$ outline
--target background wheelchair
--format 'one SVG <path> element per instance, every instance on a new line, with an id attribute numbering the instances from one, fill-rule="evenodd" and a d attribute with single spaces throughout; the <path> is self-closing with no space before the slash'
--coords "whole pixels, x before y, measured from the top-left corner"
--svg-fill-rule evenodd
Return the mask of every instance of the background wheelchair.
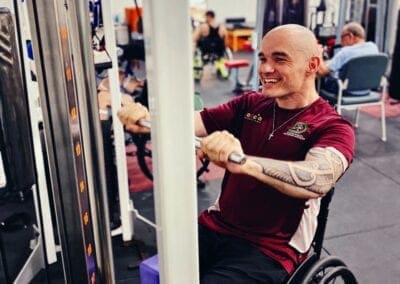
<path id="1" fill-rule="evenodd" d="M 216 51 L 211 48 L 205 48 L 198 46 L 195 51 L 194 56 L 194 78 L 196 82 L 200 82 L 204 72 L 204 68 L 207 64 L 211 64 L 215 69 L 218 78 L 223 79 L 228 79 L 230 74 L 230 70 L 225 67 L 225 62 L 233 58 L 232 52 L 229 47 L 225 47 L 225 49 L 221 52 Z"/>
<path id="2" fill-rule="evenodd" d="M 326 257 L 321 257 L 321 253 L 323 248 L 323 243 L 329 210 L 329 206 L 334 192 L 334 188 L 332 188 L 327 195 L 322 198 L 321 202 L 320 211 L 318 217 L 318 225 L 312 245 L 312 250 L 305 261 L 301 263 L 285 284 L 296 284 L 303 283 L 301 284 L 321 283 L 325 284 L 330 283 L 337 283 L 356 284 L 357 281 L 354 275 L 340 258 L 330 255 Z"/>
<path id="3" fill-rule="evenodd" d="M 133 143 L 136 147 L 136 151 L 135 153 L 137 160 L 139 166 L 144 175 L 151 180 L 153 180 L 152 165 L 151 158 L 152 160 L 152 153 L 150 140 L 151 138 L 150 134 L 143 134 L 129 133 L 129 138 L 127 143 Z M 196 174 L 197 180 L 197 188 L 204 188 L 205 184 L 200 178 L 202 174 L 209 171 L 208 166 L 210 162 L 206 159 L 200 159 L 200 165 L 197 170 Z M 195 93 L 194 98 L 194 110 L 201 110 L 203 107 L 203 101 L 198 93 Z"/>

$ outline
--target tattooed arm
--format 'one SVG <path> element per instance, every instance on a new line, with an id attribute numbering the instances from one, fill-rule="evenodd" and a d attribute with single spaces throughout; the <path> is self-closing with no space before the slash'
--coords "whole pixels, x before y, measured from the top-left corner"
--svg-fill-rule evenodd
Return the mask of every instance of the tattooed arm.
<path id="1" fill-rule="evenodd" d="M 244 165 L 239 165 L 228 161 L 229 154 L 234 153 L 243 153 L 240 141 L 231 134 L 226 131 L 216 131 L 211 134 L 203 138 L 201 142 L 201 149 L 197 152 L 200 157 L 206 156 L 209 160 L 235 174 L 243 174 L 251 176 L 273 187 L 283 193 L 290 196 L 303 199 L 317 198 L 327 193 L 334 185 L 338 179 L 347 168 L 348 164 L 346 159 L 343 154 L 333 147 L 315 147 L 310 149 L 303 161 L 286 161 L 249 156 Z"/>
<path id="2" fill-rule="evenodd" d="M 346 169 L 348 165 L 347 161 L 341 152 L 332 147 L 323 148 L 316 147 L 309 150 L 304 161 L 285 161 L 263 158 L 251 157 L 245 170 L 246 173 L 274 187 L 283 193 L 298 198 L 314 198 L 322 196 L 328 192 L 333 186 Z"/>

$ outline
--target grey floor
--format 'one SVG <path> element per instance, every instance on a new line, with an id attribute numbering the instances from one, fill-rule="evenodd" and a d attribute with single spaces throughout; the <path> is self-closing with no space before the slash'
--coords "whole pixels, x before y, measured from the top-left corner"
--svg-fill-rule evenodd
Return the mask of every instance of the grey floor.
<path id="1" fill-rule="evenodd" d="M 359 127 L 356 130 L 356 155 L 350 168 L 337 185 L 330 212 L 324 245 L 325 250 L 330 254 L 338 256 L 343 259 L 354 273 L 360 283 L 400 283 L 400 173 L 400 117 L 387 118 L 387 142 L 381 141 L 380 120 L 361 112 Z M 200 92 L 206 107 L 227 101 L 235 96 L 231 93 L 233 86 L 232 80 L 222 81 L 217 79 L 211 67 L 208 67 L 201 82 L 196 85 L 196 90 Z M 220 181 L 210 181 L 206 187 L 198 192 L 199 211 L 207 207 L 210 202 L 214 201 L 219 191 Z M 153 210 L 148 207 L 152 205 L 152 193 L 144 193 L 133 197 L 139 207 L 146 205 L 141 208 L 148 217 L 154 218 Z M 154 234 L 147 229 L 143 229 L 138 235 L 143 234 L 150 244 L 155 242 Z M 243 54 L 237 53 L 236 58 L 249 58 L 250 54 Z M 354 117 L 352 112 L 347 112 L 343 115 L 350 120 Z M 243 79 L 247 76 L 248 69 L 243 69 L 240 74 Z"/>

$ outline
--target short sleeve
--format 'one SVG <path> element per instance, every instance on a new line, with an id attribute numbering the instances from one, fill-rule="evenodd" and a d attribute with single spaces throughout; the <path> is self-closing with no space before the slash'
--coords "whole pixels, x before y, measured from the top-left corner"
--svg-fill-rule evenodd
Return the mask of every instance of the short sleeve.
<path id="1" fill-rule="evenodd" d="M 318 133 L 316 136 L 312 147 L 333 147 L 339 151 L 344 155 L 350 165 L 352 161 L 354 156 L 355 140 L 354 128 L 348 121 L 340 117 L 337 118 L 329 120 L 326 124 Z"/>

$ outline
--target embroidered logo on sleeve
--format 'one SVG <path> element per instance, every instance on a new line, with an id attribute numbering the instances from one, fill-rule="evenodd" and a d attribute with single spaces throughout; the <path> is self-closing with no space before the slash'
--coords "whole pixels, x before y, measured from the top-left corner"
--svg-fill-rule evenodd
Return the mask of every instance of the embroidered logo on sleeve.
<path id="1" fill-rule="evenodd" d="M 308 124 L 305 122 L 296 122 L 295 124 L 284 133 L 284 135 L 290 136 L 301 140 L 305 140 L 305 138 L 303 135 L 308 129 Z"/>

